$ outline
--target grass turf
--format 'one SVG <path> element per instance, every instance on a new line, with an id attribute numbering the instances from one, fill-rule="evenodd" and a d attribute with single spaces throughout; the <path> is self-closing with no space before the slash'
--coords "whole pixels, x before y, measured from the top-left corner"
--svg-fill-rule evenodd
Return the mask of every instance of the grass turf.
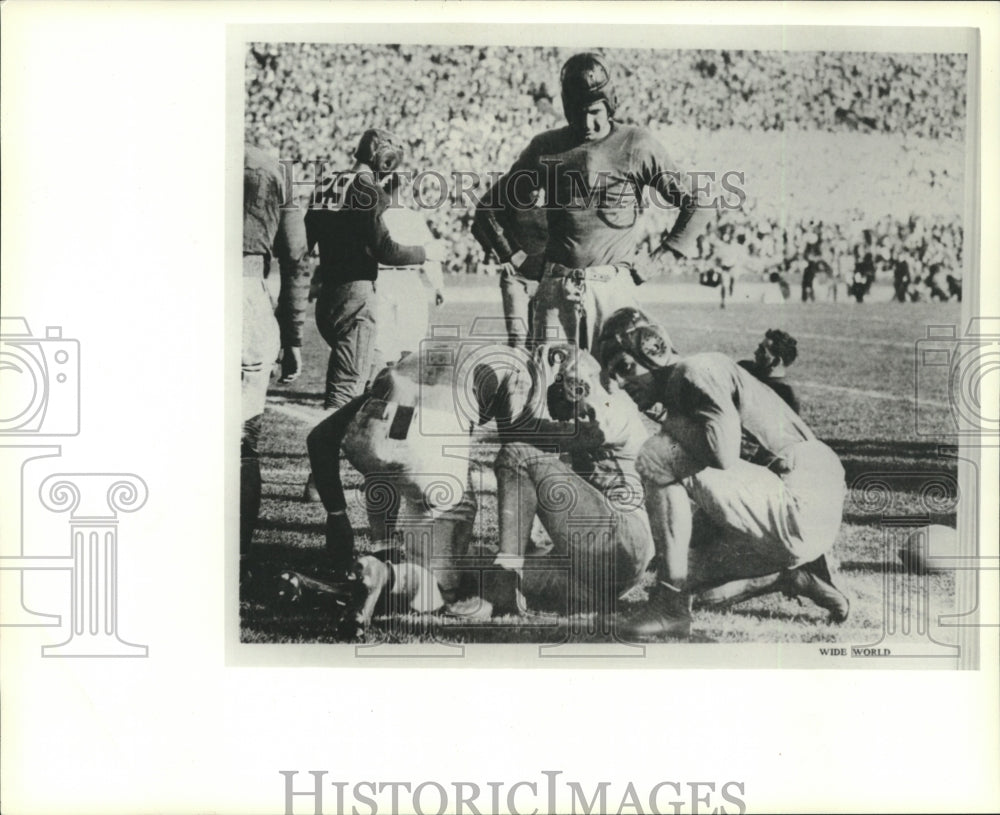
<path id="1" fill-rule="evenodd" d="M 682 352 L 717 350 L 738 359 L 749 358 L 766 328 L 780 327 L 798 338 L 799 358 L 791 369 L 789 381 L 798 391 L 806 421 L 841 457 L 852 489 L 845 504 L 843 524 L 832 554 L 841 567 L 835 579 L 852 601 L 851 616 L 843 625 L 831 625 L 820 608 L 773 594 L 743 602 L 725 610 L 698 610 L 694 622 L 698 638 L 719 642 L 872 642 L 882 627 L 886 582 L 900 572 L 881 524 L 882 515 L 928 517 L 932 523 L 955 524 L 954 500 L 950 493 L 930 508 L 921 496 L 931 481 L 954 479 L 955 465 L 947 451 L 948 395 L 945 379 L 925 383 L 916 403 L 915 344 L 926 335 L 926 326 L 960 322 L 959 304 L 870 302 L 863 303 L 733 303 L 723 312 L 716 303 L 649 304 L 648 311 L 661 320 Z M 328 349 L 309 319 L 303 348 L 304 374 L 289 387 L 272 385 L 271 400 L 293 408 L 294 416 L 270 408 L 265 412 L 262 451 L 264 498 L 254 543 L 266 570 L 315 570 L 323 544 L 323 506 L 302 501 L 301 494 L 309 469 L 305 446 L 310 414 L 319 419 Z M 598 641 L 607 635 L 587 630 L 595 621 L 544 615 L 494 620 L 486 624 L 461 624 L 441 616 L 395 615 L 374 620 L 371 639 L 389 642 L 559 642 L 569 630 Z M 242 642 L 335 642 L 332 621 L 317 613 L 289 612 L 267 598 L 240 600 Z M 490 287 L 482 303 L 448 303 L 433 314 L 434 322 L 462 326 L 465 334 L 476 317 L 501 317 L 499 293 Z M 370 545 L 358 474 L 345 465 L 345 483 L 360 550 Z M 496 494 L 487 489 L 480 496 L 475 538 L 486 549 L 497 540 Z M 954 603 L 954 578 L 947 573 L 929 576 L 932 616 L 950 611 Z M 891 488 L 891 505 L 879 505 L 863 486 L 875 476 Z M 915 432 L 918 409 L 924 426 L 941 427 L 942 436 L 923 436 Z M 479 466 L 489 469 L 490 451 L 485 447 L 477 457 Z M 901 615 L 911 612 L 904 600 Z M 948 642 L 947 632 L 935 638 Z"/>

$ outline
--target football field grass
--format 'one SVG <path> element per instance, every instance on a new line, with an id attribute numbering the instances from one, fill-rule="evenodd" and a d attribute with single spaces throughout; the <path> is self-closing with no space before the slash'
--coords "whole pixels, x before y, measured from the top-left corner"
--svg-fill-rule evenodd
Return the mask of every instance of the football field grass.
<path id="1" fill-rule="evenodd" d="M 882 628 L 887 585 L 902 569 L 888 540 L 883 518 L 929 518 L 930 522 L 955 527 L 954 460 L 941 445 L 949 438 L 920 435 L 916 431 L 918 411 L 922 427 L 948 428 L 948 395 L 945 377 L 921 383 L 923 391 L 916 395 L 915 348 L 929 325 L 960 324 L 959 303 L 893 304 L 880 297 L 865 303 L 736 303 L 721 311 L 716 302 L 651 303 L 646 308 L 666 326 L 681 354 L 714 349 L 738 359 L 750 358 L 766 328 L 782 328 L 798 339 L 799 356 L 788 377 L 798 393 L 806 423 L 841 456 L 849 488 L 842 527 L 831 555 L 839 567 L 834 579 L 851 600 L 851 617 L 841 625 L 828 624 L 824 610 L 774 593 L 722 610 L 697 610 L 694 625 L 697 638 L 719 642 L 874 642 Z M 310 312 L 303 349 L 304 374 L 287 388 L 272 383 L 261 443 L 264 498 L 254 544 L 266 570 L 275 573 L 288 569 L 318 574 L 325 516 L 322 505 L 301 500 L 309 469 L 304 437 L 320 418 L 328 348 L 318 334 Z M 559 617 L 506 618 L 481 625 L 461 624 L 441 616 L 376 617 L 369 634 L 375 641 L 558 642 L 575 622 Z M 331 620 L 313 611 L 285 609 L 267 595 L 241 598 L 241 639 L 245 642 L 335 642 Z M 497 542 L 496 488 L 490 486 L 490 448 L 474 461 L 482 478 L 474 544 L 487 551 Z M 434 323 L 461 326 L 465 335 L 476 318 L 502 316 L 498 290 L 487 286 L 480 302 L 448 302 L 431 316 Z M 370 547 L 359 476 L 345 462 L 345 486 L 360 551 Z M 928 575 L 932 616 L 950 611 L 954 603 L 953 574 Z"/>

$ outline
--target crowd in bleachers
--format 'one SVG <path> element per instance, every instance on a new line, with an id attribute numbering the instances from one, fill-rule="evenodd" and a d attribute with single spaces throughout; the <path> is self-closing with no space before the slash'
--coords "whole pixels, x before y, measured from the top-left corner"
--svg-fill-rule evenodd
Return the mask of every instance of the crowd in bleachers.
<path id="1" fill-rule="evenodd" d="M 649 126 L 666 139 L 677 128 L 697 135 L 673 152 L 681 167 L 732 167 L 745 171 L 747 199 L 740 209 L 724 210 L 699 240 L 699 258 L 679 265 L 694 270 L 719 255 L 719 243 L 738 243 L 748 262 L 744 271 L 797 273 L 817 251 L 838 271 L 870 252 L 877 267 L 889 271 L 904 252 L 912 265 L 961 270 L 966 57 L 959 54 L 916 54 L 678 50 L 614 50 L 620 120 Z M 360 133 L 373 125 L 394 131 L 408 147 L 407 166 L 414 170 L 436 169 L 450 179 L 456 170 L 482 177 L 507 168 L 534 133 L 563 124 L 557 77 L 569 49 L 294 43 L 252 44 L 247 53 L 245 123 L 248 139 L 270 146 L 295 165 L 297 181 L 310 182 L 318 160 L 346 170 Z M 448 271 L 471 272 L 481 268 L 482 252 L 470 236 L 471 200 L 427 210 L 432 230 L 453 242 Z M 639 250 L 645 263 L 673 213 L 652 210 L 646 217 L 647 236 Z M 852 160 L 838 160 L 846 148 Z M 794 144 L 803 144 L 796 160 Z"/>

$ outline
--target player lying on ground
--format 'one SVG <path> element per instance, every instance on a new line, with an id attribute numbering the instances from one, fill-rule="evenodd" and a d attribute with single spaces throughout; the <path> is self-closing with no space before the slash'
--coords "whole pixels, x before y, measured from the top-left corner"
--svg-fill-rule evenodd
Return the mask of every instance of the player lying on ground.
<path id="1" fill-rule="evenodd" d="M 478 561 L 469 558 L 476 502 L 468 477 L 468 459 L 446 455 L 440 435 L 421 433 L 431 421 L 439 431 L 458 431 L 453 374 L 464 366 L 431 369 L 413 355 L 378 375 L 370 392 L 318 424 L 308 438 L 311 465 L 327 512 L 327 548 L 332 575 L 329 584 L 290 573 L 285 593 L 314 590 L 343 597 L 343 608 L 363 604 L 355 625 L 362 629 L 382 599 L 417 612 L 435 611 L 445 605 L 450 614 L 479 617 L 524 611 L 523 592 L 535 607 L 568 612 L 567 597 L 578 599 L 577 610 L 604 608 L 644 574 L 654 550 L 633 459 L 650 432 L 633 403 L 624 392 L 608 393 L 601 384 L 598 362 L 569 346 L 539 348 L 533 356 L 508 348 L 483 349 L 483 362 L 463 369 L 472 371 L 472 392 L 481 423 L 494 419 L 503 444 L 496 460 L 501 553 Z M 353 531 L 346 517 L 346 502 L 339 474 L 341 450 L 365 478 L 373 540 L 387 548 L 355 560 Z M 524 558 L 536 512 L 554 543 L 550 552 L 524 569 Z M 407 540 L 405 553 L 390 543 L 397 518 Z M 572 459 L 572 465 L 560 461 L 560 451 Z M 424 531 L 424 536 L 406 534 L 408 529 Z"/>
<path id="2" fill-rule="evenodd" d="M 354 534 L 346 514 L 346 500 L 340 477 L 341 452 L 364 477 L 371 538 L 378 546 L 394 548 L 391 540 L 400 517 L 409 529 L 420 529 L 424 535 L 410 535 L 405 554 L 407 561 L 434 572 L 437 588 L 428 589 L 426 597 L 440 598 L 435 604 L 420 599 L 419 610 L 428 611 L 478 593 L 478 585 L 471 586 L 457 561 L 467 556 L 478 505 L 471 487 L 468 455 L 453 449 L 458 440 L 468 439 L 474 425 L 496 420 L 498 431 L 515 436 L 539 433 L 538 421 L 546 417 L 545 396 L 552 373 L 546 349 L 539 349 L 532 358 L 522 349 L 479 345 L 467 356 L 446 365 L 430 364 L 434 351 L 409 355 L 376 377 L 371 389 L 317 425 L 308 437 L 309 457 L 319 492 L 327 512 L 326 543 L 333 582 L 353 581 L 363 571 L 369 588 L 362 621 L 369 619 L 380 589 L 393 579 L 399 556 L 385 557 L 381 566 L 371 557 L 355 561 Z M 463 413 L 462 405 L 471 405 L 474 416 Z"/>
<path id="3" fill-rule="evenodd" d="M 475 398 L 483 419 L 494 417 L 506 438 L 496 461 L 501 549 L 495 559 L 468 558 L 476 507 L 470 488 L 461 495 L 433 489 L 433 478 L 440 483 L 442 470 L 455 464 L 440 458 L 441 439 L 408 433 L 393 446 L 393 399 L 414 403 L 417 410 L 454 398 L 449 377 L 430 384 L 427 393 L 414 399 L 416 381 L 429 379 L 405 361 L 379 376 L 375 391 L 393 398 L 371 397 L 375 412 L 360 420 L 346 408 L 323 422 L 310 436 L 310 450 L 329 509 L 328 547 L 336 567 L 328 592 L 349 594 L 348 610 L 364 605 L 354 627 L 364 627 L 381 600 L 401 610 L 432 612 L 447 604 L 449 613 L 479 617 L 522 612 L 527 608 L 565 613 L 614 610 L 618 597 L 641 578 L 655 550 L 633 461 L 650 433 L 627 394 L 603 384 L 598 364 L 587 354 L 568 348 L 540 350 L 533 359 L 540 370 L 518 378 L 504 362 L 477 367 L 474 379 Z M 402 526 L 423 531 L 426 537 L 409 535 L 405 553 L 394 546 L 353 561 L 353 533 L 341 508 L 347 506 L 339 482 L 339 439 L 349 459 L 384 496 L 395 495 Z M 796 588 L 780 574 L 747 580 L 743 560 L 712 559 L 717 549 L 707 546 L 708 556 L 694 558 L 691 583 L 705 604 L 731 602 L 761 593 Z M 536 512 L 554 544 L 543 556 L 527 554 L 531 522 Z M 386 499 L 370 517 L 374 540 L 388 540 L 392 523 L 385 518 L 391 501 Z M 536 398 L 544 392 L 549 416 L 567 420 L 559 427 L 538 418 L 544 414 Z M 716 528 L 699 516 L 700 538 L 711 538 Z M 416 466 L 417 458 L 434 475 L 429 481 Z M 305 589 L 324 587 L 295 575 Z M 456 468 L 451 483 L 462 483 L 463 472 Z M 559 459 L 558 450 L 567 451 L 571 464 Z M 481 584 L 484 600 L 474 597 Z"/>
<path id="4" fill-rule="evenodd" d="M 701 353 L 681 358 L 642 313 L 629 308 L 610 317 L 600 341 L 605 374 L 628 392 L 641 409 L 662 411 L 661 431 L 646 442 L 635 463 L 646 490 L 646 504 L 657 550 L 657 582 L 645 607 L 621 628 L 626 639 L 653 639 L 666 636 L 686 637 L 690 634 L 693 584 L 690 557 L 694 549 L 716 574 L 735 578 L 758 575 L 761 579 L 746 581 L 744 595 L 780 589 L 789 594 L 807 597 L 828 611 L 833 622 L 847 619 L 849 605 L 846 597 L 833 586 L 824 555 L 832 546 L 840 526 L 845 493 L 844 472 L 837 455 L 825 445 L 778 395 L 721 353 Z"/>

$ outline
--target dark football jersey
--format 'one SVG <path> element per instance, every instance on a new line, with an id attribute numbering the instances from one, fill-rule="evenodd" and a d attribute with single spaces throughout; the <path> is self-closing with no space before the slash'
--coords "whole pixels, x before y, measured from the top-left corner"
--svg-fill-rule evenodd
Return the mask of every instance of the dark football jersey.
<path id="1" fill-rule="evenodd" d="M 768 377 L 766 372 L 761 371 L 753 360 L 741 360 L 738 364 L 744 369 L 755 376 L 758 380 L 767 385 L 776 393 L 798 414 L 800 413 L 800 403 L 791 385 L 786 382 L 784 378 L 774 378 Z"/>
<path id="2" fill-rule="evenodd" d="M 538 192 L 542 194 L 547 215 L 548 232 L 545 259 L 571 267 L 605 265 L 630 258 L 638 241 L 637 227 L 643 206 L 642 195 L 647 186 L 657 190 L 665 201 L 680 208 L 679 218 L 666 243 L 673 241 L 682 255 L 691 252 L 688 244 L 700 229 L 700 222 L 708 217 L 708 209 L 700 209 L 663 146 L 644 128 L 614 124 L 608 136 L 596 142 L 582 142 L 569 126 L 535 136 L 507 174 L 509 181 L 501 193 L 505 218 L 510 222 L 512 212 L 532 206 Z"/>

